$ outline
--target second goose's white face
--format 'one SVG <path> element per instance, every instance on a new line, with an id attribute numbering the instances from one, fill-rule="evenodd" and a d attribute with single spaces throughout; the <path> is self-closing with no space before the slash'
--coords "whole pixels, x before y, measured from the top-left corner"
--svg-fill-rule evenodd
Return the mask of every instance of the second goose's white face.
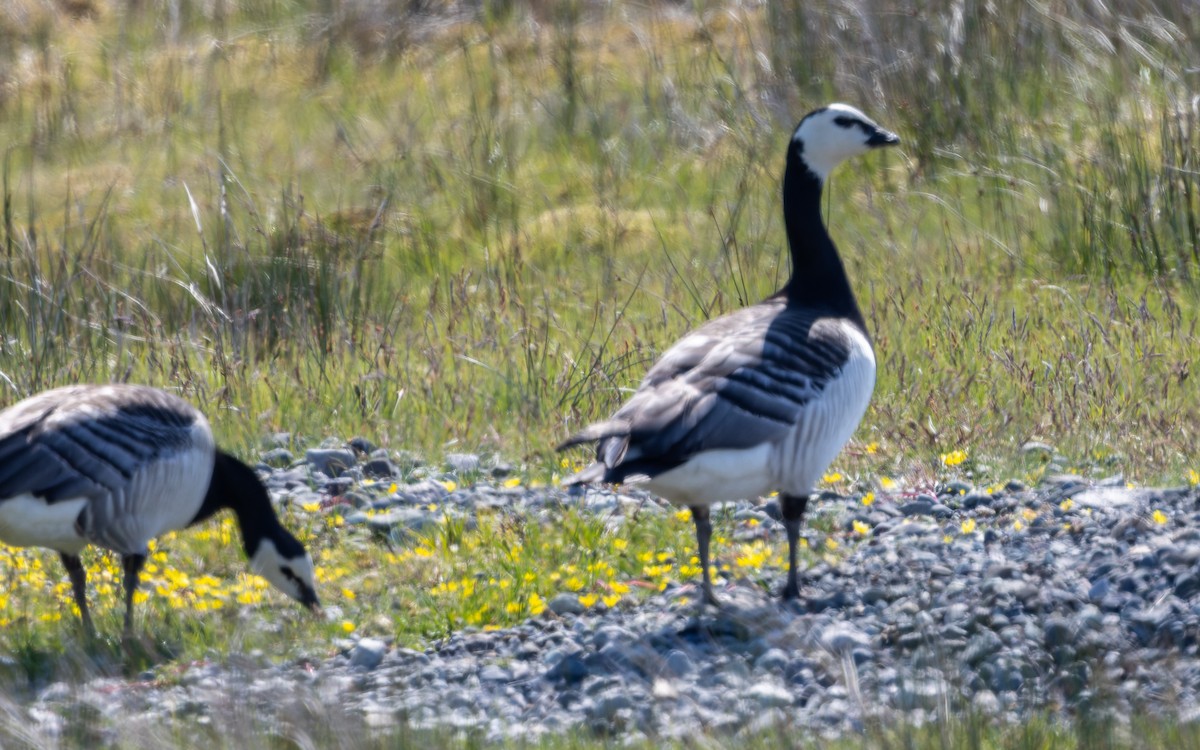
<path id="1" fill-rule="evenodd" d="M 813 174 L 823 181 L 827 178 L 832 169 L 844 160 L 877 147 L 897 144 L 900 140 L 895 134 L 881 128 L 861 111 L 844 104 L 833 104 L 806 115 L 797 128 L 792 139 L 792 146 Z"/>
<path id="2" fill-rule="evenodd" d="M 314 569 L 311 559 L 306 552 L 290 558 L 285 557 L 270 539 L 262 539 L 258 549 L 250 561 L 250 570 L 265 578 L 275 587 L 297 601 L 315 611 L 320 607 L 315 594 Z"/>

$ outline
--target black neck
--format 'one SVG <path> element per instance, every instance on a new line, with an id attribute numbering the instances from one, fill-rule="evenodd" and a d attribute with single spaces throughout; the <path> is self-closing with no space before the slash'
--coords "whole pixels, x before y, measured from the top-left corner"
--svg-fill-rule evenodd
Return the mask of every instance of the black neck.
<path id="1" fill-rule="evenodd" d="M 786 296 L 788 305 L 801 305 L 805 307 L 827 309 L 832 314 L 850 319 L 865 331 L 865 324 L 846 275 L 844 267 L 823 222 L 820 211 L 822 181 L 806 167 L 794 143 L 790 143 L 783 184 L 783 199 L 784 215 L 792 262 L 792 276 L 779 294 Z"/>
<path id="2" fill-rule="evenodd" d="M 212 477 L 203 505 L 189 525 L 193 525 L 204 521 L 219 511 L 227 508 L 234 513 L 240 527 L 244 548 L 248 557 L 253 557 L 262 539 L 267 538 L 274 540 L 287 533 L 280 524 L 272 506 L 266 489 L 253 469 L 231 455 L 217 449 Z"/>

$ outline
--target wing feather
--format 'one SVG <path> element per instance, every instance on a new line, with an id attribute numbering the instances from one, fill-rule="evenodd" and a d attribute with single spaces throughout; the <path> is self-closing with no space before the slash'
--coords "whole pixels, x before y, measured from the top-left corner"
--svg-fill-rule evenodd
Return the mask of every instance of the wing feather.
<path id="1" fill-rule="evenodd" d="M 597 464 L 603 468 L 603 481 L 626 481 L 634 473 L 650 477 L 680 465 L 701 452 L 725 449 L 743 449 L 782 440 L 803 421 L 806 408 L 822 394 L 829 381 L 840 373 L 850 353 L 850 341 L 837 325 L 825 325 L 820 313 L 789 308 L 781 299 L 772 299 L 711 321 L 678 341 L 650 370 L 636 393 L 610 419 L 584 429 L 559 448 L 597 441 Z M 572 482 L 596 481 L 596 464 L 567 481 Z"/>

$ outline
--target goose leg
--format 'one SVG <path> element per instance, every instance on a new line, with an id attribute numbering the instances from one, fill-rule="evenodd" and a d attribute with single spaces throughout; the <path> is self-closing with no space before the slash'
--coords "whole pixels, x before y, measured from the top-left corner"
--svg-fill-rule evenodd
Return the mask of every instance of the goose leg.
<path id="1" fill-rule="evenodd" d="M 126 640 L 132 636 L 133 624 L 132 616 L 133 602 L 133 596 L 140 582 L 140 573 L 147 556 L 139 554 L 122 555 L 124 571 L 124 582 L 126 611 L 124 625 L 124 633 Z"/>
<path id="2" fill-rule="evenodd" d="M 76 604 L 79 609 L 82 623 L 85 630 L 89 636 L 95 636 L 95 631 L 87 605 L 86 594 L 86 573 L 79 556 L 60 552 L 60 557 L 70 579 Z"/>
<path id="3" fill-rule="evenodd" d="M 789 551 L 789 566 L 786 586 L 782 593 L 782 597 L 785 601 L 799 598 L 799 590 L 797 568 L 797 554 L 800 529 L 808 501 L 808 496 L 800 496 L 782 495 L 781 500 L 781 511 L 786 531 Z"/>
<path id="4" fill-rule="evenodd" d="M 710 574 L 709 551 L 712 528 L 710 510 L 707 506 L 696 506 L 690 508 L 696 528 L 700 563 L 702 568 L 703 580 L 703 602 L 718 607 L 719 603 L 713 591 Z"/>

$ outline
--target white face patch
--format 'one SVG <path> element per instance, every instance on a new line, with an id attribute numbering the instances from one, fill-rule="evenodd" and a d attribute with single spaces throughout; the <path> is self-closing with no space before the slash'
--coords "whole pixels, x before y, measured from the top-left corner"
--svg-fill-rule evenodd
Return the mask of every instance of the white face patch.
<path id="1" fill-rule="evenodd" d="M 264 538 L 259 544 L 258 550 L 250 561 L 250 567 L 252 571 L 268 580 L 275 587 L 297 601 L 304 601 L 305 594 L 301 583 L 307 585 L 309 592 L 315 591 L 313 564 L 308 554 L 289 559 L 282 556 L 272 541 Z"/>
<path id="2" fill-rule="evenodd" d="M 864 153 L 873 147 L 867 142 L 872 133 L 880 130 L 877 124 L 863 113 L 855 108 L 845 104 L 835 103 L 805 118 L 793 134 L 792 140 L 802 145 L 801 157 L 812 172 L 822 181 L 826 180 L 833 168 L 846 159 Z"/>

